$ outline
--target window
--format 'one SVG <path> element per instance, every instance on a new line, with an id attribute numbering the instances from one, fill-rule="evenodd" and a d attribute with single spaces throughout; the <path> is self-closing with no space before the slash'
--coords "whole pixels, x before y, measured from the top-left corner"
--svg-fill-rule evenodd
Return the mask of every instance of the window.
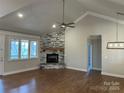
<path id="1" fill-rule="evenodd" d="M 22 59 L 20 60 L 24 59 L 27 59 L 38 58 L 38 42 L 36 41 L 23 40 L 19 40 L 15 39 L 17 40 L 12 39 L 11 41 L 10 39 L 10 46 L 9 44 L 10 48 L 9 55 L 9 60 L 17 60 Z"/>
<path id="2" fill-rule="evenodd" d="M 31 41 L 30 44 L 30 58 L 36 58 L 38 54 L 37 49 L 38 49 L 37 42 L 38 41 Z"/>
<path id="3" fill-rule="evenodd" d="M 10 43 L 10 59 L 13 60 L 20 58 L 19 57 L 19 41 L 17 40 L 11 40 Z"/>
<path id="4" fill-rule="evenodd" d="M 27 40 L 21 40 L 21 59 L 28 59 L 29 49 L 29 41 Z"/>

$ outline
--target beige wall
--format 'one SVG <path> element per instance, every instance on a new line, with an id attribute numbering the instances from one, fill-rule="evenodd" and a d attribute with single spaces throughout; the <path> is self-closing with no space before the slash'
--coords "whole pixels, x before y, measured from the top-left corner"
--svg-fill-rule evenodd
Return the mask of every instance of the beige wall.
<path id="1" fill-rule="evenodd" d="M 101 35 L 102 37 L 102 72 L 114 74 L 119 75 L 124 75 L 124 50 L 110 50 L 106 49 L 107 42 L 110 41 L 115 41 L 115 38 L 116 24 L 113 22 L 92 16 L 89 15 L 87 16 L 79 22 L 77 23 L 76 28 L 72 29 L 68 29 L 68 31 L 66 31 L 65 40 L 65 61 L 67 66 L 70 67 L 81 69 L 87 69 L 87 58 L 88 60 L 87 51 L 87 40 L 90 35 Z M 120 41 L 124 41 L 124 25 L 119 24 L 119 39 Z"/>
<path id="2" fill-rule="evenodd" d="M 38 68 L 38 67 L 40 63 L 40 58 L 30 60 L 26 60 L 14 61 L 9 61 L 8 57 L 9 53 L 9 39 L 12 38 L 18 38 L 32 40 L 40 40 L 40 37 L 38 36 L 29 35 L 17 33 L 2 31 L 0 31 L 0 33 L 3 33 L 5 37 L 5 41 L 3 42 L 5 42 L 4 57 L 4 74 L 14 73 L 19 72 L 26 70 L 37 68 Z"/>
<path id="3" fill-rule="evenodd" d="M 0 34 L 0 74 L 1 76 L 4 72 L 4 35 L 2 34 Z"/>

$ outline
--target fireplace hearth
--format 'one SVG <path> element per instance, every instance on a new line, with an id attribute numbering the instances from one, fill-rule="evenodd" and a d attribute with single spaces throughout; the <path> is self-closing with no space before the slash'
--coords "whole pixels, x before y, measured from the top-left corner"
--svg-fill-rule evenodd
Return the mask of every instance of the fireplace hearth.
<path id="1" fill-rule="evenodd" d="M 42 53 L 42 58 L 40 66 L 41 69 L 61 69 L 65 68 L 64 59 L 64 52 L 60 50 L 56 51 L 47 50 L 43 52 Z"/>

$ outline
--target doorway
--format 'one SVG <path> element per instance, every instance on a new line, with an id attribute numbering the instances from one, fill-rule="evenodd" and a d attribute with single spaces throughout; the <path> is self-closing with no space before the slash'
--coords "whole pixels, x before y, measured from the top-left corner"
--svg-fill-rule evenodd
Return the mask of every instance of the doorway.
<path id="1" fill-rule="evenodd" d="M 101 57 L 102 51 L 101 53 L 102 45 L 102 39 L 101 35 L 97 35 L 99 36 L 90 36 L 88 39 L 88 63 L 87 68 L 88 72 L 92 70 L 94 70 L 101 71 L 102 67 L 101 65 L 102 65 Z"/>

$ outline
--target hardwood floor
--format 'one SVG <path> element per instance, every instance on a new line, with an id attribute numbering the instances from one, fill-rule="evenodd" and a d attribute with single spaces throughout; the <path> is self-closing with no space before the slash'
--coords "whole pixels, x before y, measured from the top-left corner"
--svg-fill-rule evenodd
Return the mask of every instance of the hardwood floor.
<path id="1" fill-rule="evenodd" d="M 88 74 L 83 72 L 71 70 L 65 69 L 63 70 L 38 70 L 21 73 L 13 75 L 2 77 L 0 77 L 0 93 L 124 93 L 124 79 L 111 77 L 106 76 L 102 76 L 99 71 L 92 71 L 92 72 Z"/>

